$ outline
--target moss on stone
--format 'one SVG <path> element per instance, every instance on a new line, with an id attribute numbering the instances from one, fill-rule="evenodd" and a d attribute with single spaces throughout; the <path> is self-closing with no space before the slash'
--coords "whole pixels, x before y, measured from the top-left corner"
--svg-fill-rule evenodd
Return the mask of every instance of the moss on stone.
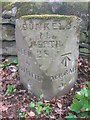
<path id="1" fill-rule="evenodd" d="M 13 3 L 11 2 L 7 2 L 7 4 L 3 3 L 3 7 L 5 10 L 9 10 L 13 8 L 12 7 Z"/>
<path id="2" fill-rule="evenodd" d="M 29 15 L 21 16 L 21 19 L 27 20 L 32 19 L 59 19 L 59 20 L 63 19 L 72 20 L 74 18 L 76 18 L 76 16 L 71 15 L 73 16 L 69 15 L 71 16 L 64 15 L 52 14 L 44 14 L 42 15 Z"/>

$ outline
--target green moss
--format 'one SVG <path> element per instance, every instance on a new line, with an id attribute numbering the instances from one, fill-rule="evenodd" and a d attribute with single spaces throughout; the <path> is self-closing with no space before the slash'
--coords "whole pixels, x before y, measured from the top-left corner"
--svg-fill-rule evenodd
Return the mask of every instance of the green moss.
<path id="1" fill-rule="evenodd" d="M 7 3 L 4 2 L 2 7 L 3 7 L 4 10 L 10 10 L 12 7 L 13 3 L 11 2 L 5 2 Z"/>
<path id="2" fill-rule="evenodd" d="M 76 18 L 76 16 L 69 16 L 65 15 L 51 14 L 45 14 L 43 15 L 29 15 L 21 16 L 21 19 L 27 20 L 30 19 L 61 19 L 59 20 L 63 19 L 67 19 L 70 20 L 74 18 Z"/>
<path id="3" fill-rule="evenodd" d="M 80 48 L 80 52 L 86 52 L 84 53 L 89 54 L 90 53 L 89 49 L 84 48 Z"/>
<path id="4" fill-rule="evenodd" d="M 15 29 L 11 26 L 7 26 L 7 30 L 6 31 L 8 35 L 14 35 Z"/>

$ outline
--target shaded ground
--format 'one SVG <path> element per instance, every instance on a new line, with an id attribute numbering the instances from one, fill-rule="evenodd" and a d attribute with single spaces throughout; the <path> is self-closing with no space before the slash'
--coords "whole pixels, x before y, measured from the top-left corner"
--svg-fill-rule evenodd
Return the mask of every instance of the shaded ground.
<path id="1" fill-rule="evenodd" d="M 66 115 L 67 115 L 70 110 L 69 108 L 71 104 L 75 94 L 78 90 L 79 92 L 81 88 L 85 87 L 85 83 L 86 81 L 90 81 L 90 75 L 89 77 L 90 69 L 90 63 L 87 59 L 83 59 L 81 57 L 78 61 L 78 78 L 73 88 L 71 88 L 70 92 L 66 95 L 62 96 L 57 99 L 54 98 L 54 97 L 49 101 L 44 100 L 44 98 L 40 99 L 41 98 L 37 98 L 33 95 L 29 93 L 25 90 L 23 86 L 20 82 L 18 71 L 18 67 L 16 64 L 12 64 L 6 67 L 1 67 L 0 70 L 0 86 L 2 87 L 2 91 L 0 88 L 0 114 L 1 112 L 0 117 L 3 120 L 23 120 L 21 119 L 28 120 L 60 120 L 64 119 Z M 30 108 L 29 106 L 32 100 L 35 104 L 38 101 L 40 101 L 47 104 L 50 104 L 50 107 L 51 109 L 49 114 L 46 114 L 43 110 L 40 115 L 39 113 L 38 116 L 35 111 L 35 108 Z M 15 85 L 16 89 L 16 91 L 10 94 L 6 94 L 7 89 L 7 85 L 11 84 L 9 85 Z M 0 63 L 7 63 L 8 60 L 7 59 Z M 26 117 L 24 118 L 22 118 L 21 113 L 25 113 L 22 115 Z"/>

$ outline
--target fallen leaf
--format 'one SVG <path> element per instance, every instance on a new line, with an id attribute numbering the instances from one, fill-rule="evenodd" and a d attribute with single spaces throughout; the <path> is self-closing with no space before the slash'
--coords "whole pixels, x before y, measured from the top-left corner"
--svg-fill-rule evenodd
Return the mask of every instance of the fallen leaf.
<path id="1" fill-rule="evenodd" d="M 8 107 L 2 104 L 2 102 L 0 102 L 0 112 L 3 112 L 8 110 Z"/>
<path id="2" fill-rule="evenodd" d="M 57 106 L 61 109 L 62 109 L 62 104 L 59 102 L 57 102 Z"/>
<path id="3" fill-rule="evenodd" d="M 51 114 L 50 119 L 54 119 L 55 120 L 56 118 L 53 114 L 52 116 Z"/>
<path id="4" fill-rule="evenodd" d="M 61 110 L 58 108 L 56 108 L 55 111 L 58 115 L 59 114 L 61 113 Z"/>
<path id="5" fill-rule="evenodd" d="M 20 110 L 21 112 L 25 112 L 28 111 L 24 108 L 21 108 Z"/>
<path id="6" fill-rule="evenodd" d="M 35 115 L 36 114 L 32 111 L 26 113 L 31 117 L 34 117 Z"/>

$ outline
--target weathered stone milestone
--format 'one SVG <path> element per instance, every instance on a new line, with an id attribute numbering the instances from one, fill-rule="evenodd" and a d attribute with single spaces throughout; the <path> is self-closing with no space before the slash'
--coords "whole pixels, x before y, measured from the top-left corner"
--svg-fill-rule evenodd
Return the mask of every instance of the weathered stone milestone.
<path id="1" fill-rule="evenodd" d="M 24 16 L 17 20 L 16 23 L 16 39 L 18 55 L 20 77 L 21 81 L 28 90 L 38 96 L 42 94 L 44 94 L 45 99 L 49 99 L 54 96 L 58 96 L 67 93 L 74 84 L 74 83 L 77 78 L 77 63 L 79 52 L 78 46 L 79 38 L 79 29 L 80 19 L 74 16 L 70 16 L 52 15 L 31 15 L 29 16 Z"/>

